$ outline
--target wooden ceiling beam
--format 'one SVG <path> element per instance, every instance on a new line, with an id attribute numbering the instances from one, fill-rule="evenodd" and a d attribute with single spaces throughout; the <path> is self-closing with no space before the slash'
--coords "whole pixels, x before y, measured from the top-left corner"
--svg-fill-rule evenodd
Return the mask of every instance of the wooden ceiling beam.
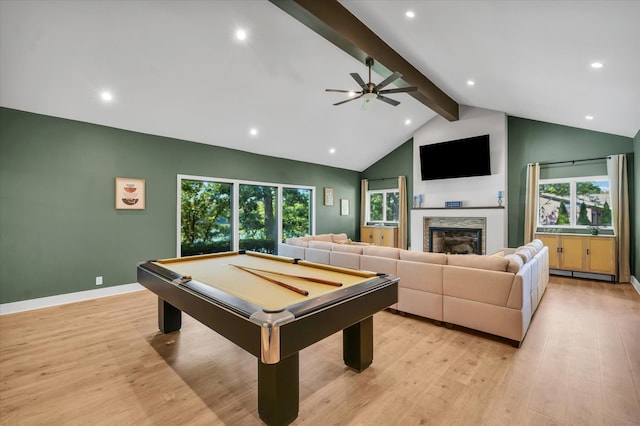
<path id="1" fill-rule="evenodd" d="M 403 77 L 395 82 L 398 87 L 417 86 L 417 91 L 407 93 L 449 121 L 455 121 L 459 119 L 459 105 L 425 76 L 401 56 L 336 0 L 269 0 L 274 4 L 317 33 L 361 62 L 366 63 L 366 58 L 370 57 L 374 59 L 373 69 L 384 78 L 396 71 L 402 73 Z"/>

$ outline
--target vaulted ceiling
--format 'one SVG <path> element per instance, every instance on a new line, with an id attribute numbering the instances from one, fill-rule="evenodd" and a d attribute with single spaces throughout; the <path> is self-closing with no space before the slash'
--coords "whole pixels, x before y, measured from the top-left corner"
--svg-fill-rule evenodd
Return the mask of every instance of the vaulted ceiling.
<path id="1" fill-rule="evenodd" d="M 364 110 L 360 99 L 333 107 L 347 95 L 323 91 L 327 88 L 359 89 L 350 72 L 369 80 L 363 59 L 342 49 L 275 4 L 266 0 L 220 1 L 0 0 L 0 106 L 262 154 L 361 171 L 409 139 L 416 129 L 443 112 L 426 106 L 423 100 L 405 93 L 388 95 L 401 103 L 396 107 L 374 100 Z M 502 111 L 510 115 L 632 137 L 640 129 L 640 24 L 640 1 L 503 1 L 459 0 L 455 1 L 341 0 L 343 7 L 455 103 Z M 385 69 L 383 61 L 371 78 L 375 84 L 397 69 Z M 111 91 L 114 100 L 108 102 L 101 100 L 102 91 Z M 247 39 L 237 40 L 236 30 L 243 29 Z M 408 76 L 397 85 L 415 84 Z M 602 68 L 591 68 L 593 62 L 603 63 Z M 411 9 L 413 18 L 404 15 Z"/>

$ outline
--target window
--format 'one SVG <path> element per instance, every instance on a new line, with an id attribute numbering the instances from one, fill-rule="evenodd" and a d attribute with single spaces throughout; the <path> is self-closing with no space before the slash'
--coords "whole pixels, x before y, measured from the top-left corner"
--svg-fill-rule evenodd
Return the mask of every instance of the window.
<path id="1" fill-rule="evenodd" d="M 392 189 L 380 190 L 372 190 L 367 192 L 366 219 L 367 223 L 397 223 L 399 215 L 399 192 L 397 188 Z"/>
<path id="2" fill-rule="evenodd" d="M 577 228 L 600 227 L 611 227 L 612 219 L 608 178 L 604 176 L 592 176 L 590 177 L 551 179 L 540 180 L 538 194 L 538 226 Z"/>
<path id="3" fill-rule="evenodd" d="M 232 249 L 231 184 L 219 182 L 186 179 L 181 181 L 180 204 L 180 255 L 187 256 L 195 254 L 228 251 Z"/>
<path id="4" fill-rule="evenodd" d="M 222 179 L 178 175 L 178 235 L 177 256 L 185 256 L 243 249 L 268 253 L 277 253 L 277 242 L 292 237 L 313 234 L 314 207 L 312 203 L 316 188 L 300 186 L 272 184 L 257 182 L 247 182 Z"/>
<path id="5" fill-rule="evenodd" d="M 282 242 L 287 238 L 309 235 L 312 234 L 311 221 L 312 212 L 311 208 L 312 190 L 305 188 L 283 188 L 282 203 L 282 216 L 287 219 L 282 221 Z"/>

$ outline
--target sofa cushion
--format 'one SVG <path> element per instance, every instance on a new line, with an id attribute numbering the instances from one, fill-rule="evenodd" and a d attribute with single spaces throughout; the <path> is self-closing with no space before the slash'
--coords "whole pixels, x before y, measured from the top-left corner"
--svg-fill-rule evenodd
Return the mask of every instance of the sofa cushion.
<path id="1" fill-rule="evenodd" d="M 285 241 L 286 244 L 294 246 L 303 247 L 308 247 L 308 241 L 307 241 L 302 238 L 296 237 L 292 237 L 294 238 L 287 238 Z"/>
<path id="2" fill-rule="evenodd" d="M 331 251 L 330 256 L 330 265 L 336 266 L 344 268 L 355 269 L 361 269 L 360 262 L 361 256 L 358 254 L 343 252 Z"/>
<path id="3" fill-rule="evenodd" d="M 534 255 L 533 251 L 531 248 L 524 246 L 520 246 L 522 247 L 518 247 L 515 253 L 517 255 L 521 257 L 524 263 L 527 263 Z"/>
<path id="4" fill-rule="evenodd" d="M 320 241 L 333 242 L 332 235 L 330 234 L 320 234 L 312 236 L 312 240 L 315 241 Z"/>
<path id="5" fill-rule="evenodd" d="M 331 241 L 335 243 L 340 243 L 348 240 L 348 237 L 346 233 L 341 233 L 339 234 L 330 234 L 331 238 Z"/>
<path id="6" fill-rule="evenodd" d="M 538 250 L 538 253 L 544 247 L 544 243 L 539 239 L 533 239 L 529 244 L 536 246 Z"/>
<path id="7" fill-rule="evenodd" d="M 504 257 L 509 260 L 508 267 L 507 265 L 507 272 L 517 273 L 524 264 L 524 262 L 521 257 L 515 254 L 509 254 Z"/>
<path id="8" fill-rule="evenodd" d="M 331 250 L 333 245 L 333 243 L 332 242 L 322 241 L 313 240 L 308 242 L 308 247 L 310 248 L 326 250 Z"/>
<path id="9" fill-rule="evenodd" d="M 396 248 L 381 246 L 364 246 L 363 249 L 363 255 L 382 257 L 390 258 L 395 259 L 399 259 L 400 249 Z"/>
<path id="10" fill-rule="evenodd" d="M 356 254 L 362 254 L 363 252 L 363 246 L 359 245 L 341 244 L 334 244 L 332 247 L 332 251 L 338 252 L 342 252 Z"/>
<path id="11" fill-rule="evenodd" d="M 531 243 L 529 243 L 524 246 L 528 248 L 532 251 L 532 257 L 534 257 L 540 250 L 540 249 L 537 244 Z"/>
<path id="12" fill-rule="evenodd" d="M 370 271 L 374 271 L 380 273 L 385 273 L 391 275 L 397 275 L 397 264 L 398 260 L 386 257 L 382 257 L 362 255 L 360 259 L 360 265 L 361 269 Z"/>
<path id="13" fill-rule="evenodd" d="M 442 295 L 442 287 L 443 265 L 421 262 L 416 262 L 404 260 L 397 261 L 397 274 L 400 278 L 399 284 L 399 288 L 408 288 L 419 291 L 432 293 Z"/>
<path id="14" fill-rule="evenodd" d="M 400 260 L 427 263 L 445 265 L 447 262 L 447 256 L 443 253 L 422 252 L 403 250 L 400 253 Z"/>
<path id="15" fill-rule="evenodd" d="M 467 254 L 465 255 L 447 255 L 447 264 L 449 265 L 496 271 L 506 271 L 509 263 L 509 260 L 503 257 L 478 255 L 472 254 Z"/>
<path id="16" fill-rule="evenodd" d="M 314 248 L 305 248 L 305 254 L 304 259 L 313 262 L 323 264 L 330 264 L 330 255 L 331 251 Z"/>

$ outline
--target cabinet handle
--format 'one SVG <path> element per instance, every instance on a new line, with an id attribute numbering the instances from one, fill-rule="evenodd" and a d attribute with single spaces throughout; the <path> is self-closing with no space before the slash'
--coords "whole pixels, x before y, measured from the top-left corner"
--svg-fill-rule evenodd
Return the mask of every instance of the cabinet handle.
<path id="1" fill-rule="evenodd" d="M 589 255 L 590 254 L 590 250 L 588 249 L 586 249 L 586 254 Z"/>

